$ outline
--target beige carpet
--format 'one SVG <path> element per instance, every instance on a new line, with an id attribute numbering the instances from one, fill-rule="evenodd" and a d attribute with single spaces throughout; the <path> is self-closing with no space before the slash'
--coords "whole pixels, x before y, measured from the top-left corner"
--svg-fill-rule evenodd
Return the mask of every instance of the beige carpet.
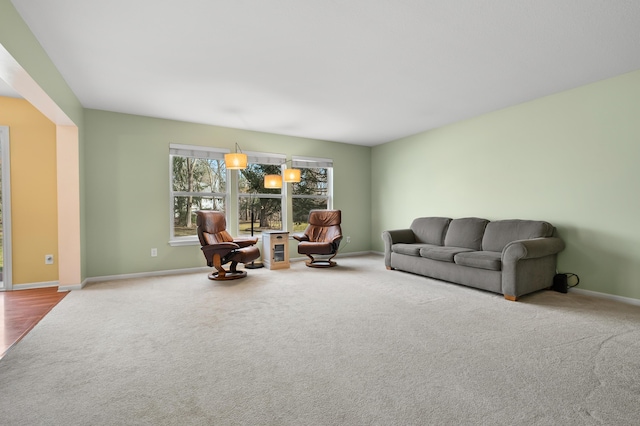
<path id="1" fill-rule="evenodd" d="M 22 341 L 0 361 L 0 423 L 4 425 L 103 425 L 107 424 L 242 425 L 640 425 L 640 308 L 575 293 L 540 292 L 513 303 L 504 300 L 501 296 L 385 269 L 381 257 L 373 256 L 338 258 L 339 268 L 311 269 L 298 262 L 289 270 L 251 270 L 247 279 L 224 283 L 209 281 L 203 273 L 99 283 L 71 293 Z"/>

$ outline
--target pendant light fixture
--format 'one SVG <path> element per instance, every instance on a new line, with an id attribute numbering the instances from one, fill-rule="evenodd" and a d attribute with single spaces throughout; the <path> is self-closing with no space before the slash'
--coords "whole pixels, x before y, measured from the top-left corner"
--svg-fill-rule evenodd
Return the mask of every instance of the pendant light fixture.
<path id="1" fill-rule="evenodd" d="M 282 188 L 283 185 L 283 181 L 281 176 L 279 175 L 272 174 L 268 175 L 265 175 L 264 180 L 264 187 L 270 189 Z"/>
<path id="2" fill-rule="evenodd" d="M 283 173 L 283 181 L 289 183 L 296 183 L 301 181 L 301 170 L 299 169 L 292 168 L 290 169 L 285 169 Z"/>
<path id="3" fill-rule="evenodd" d="M 236 141 L 235 145 L 236 153 L 229 153 L 224 155 L 224 159 L 226 168 L 232 170 L 239 170 L 246 169 L 248 160 L 247 155 L 242 152 L 239 146 Z"/>
<path id="4" fill-rule="evenodd" d="M 264 182 L 264 187 L 266 188 L 273 189 L 282 188 L 283 183 L 296 183 L 301 181 L 301 170 L 293 168 L 284 168 L 282 176 L 274 174 L 269 175 L 265 175 Z M 291 159 L 281 164 L 281 166 L 291 162 Z"/>

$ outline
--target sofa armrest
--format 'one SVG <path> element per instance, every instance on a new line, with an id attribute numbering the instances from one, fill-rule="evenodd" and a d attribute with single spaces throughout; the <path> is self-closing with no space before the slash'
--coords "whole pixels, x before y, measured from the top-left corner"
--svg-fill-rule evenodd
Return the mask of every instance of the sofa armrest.
<path id="1" fill-rule="evenodd" d="M 384 244 L 384 249 L 385 265 L 387 269 L 391 269 L 390 258 L 391 260 L 391 245 L 398 243 L 406 243 L 410 244 L 416 242 L 415 235 L 411 229 L 399 229 L 397 230 L 389 230 L 383 231 L 381 236 L 383 240 Z"/>
<path id="2" fill-rule="evenodd" d="M 549 237 L 514 241 L 506 245 L 502 253 L 502 291 L 505 297 L 510 300 L 515 300 L 520 296 L 550 287 L 556 272 L 556 264 L 557 254 L 564 249 L 565 245 L 561 238 Z"/>
<path id="3" fill-rule="evenodd" d="M 565 248 L 565 244 L 560 238 L 554 237 L 547 237 L 545 238 L 539 238 L 513 241 L 505 246 L 502 253 L 502 259 L 503 263 L 517 262 L 518 260 L 539 258 L 559 253 Z"/>
<path id="4" fill-rule="evenodd" d="M 416 242 L 415 235 L 411 229 L 400 229 L 396 230 L 389 230 L 383 231 L 382 236 L 383 240 L 387 243 L 387 238 L 390 244 L 401 243 L 405 243 L 410 244 Z"/>

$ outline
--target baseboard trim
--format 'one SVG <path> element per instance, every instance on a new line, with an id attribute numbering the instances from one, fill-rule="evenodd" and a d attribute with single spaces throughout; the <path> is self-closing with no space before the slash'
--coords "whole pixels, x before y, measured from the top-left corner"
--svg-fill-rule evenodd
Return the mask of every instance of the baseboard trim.
<path id="1" fill-rule="evenodd" d="M 612 300 L 624 303 L 633 305 L 640 306 L 640 299 L 636 299 L 632 298 L 615 295 L 599 292 L 589 290 L 574 288 L 570 288 L 568 292 L 575 292 L 581 294 L 587 295 L 604 299 Z"/>
<path id="2" fill-rule="evenodd" d="M 48 282 L 29 283 L 23 284 L 13 284 L 12 290 L 18 290 L 33 289 L 40 288 L 55 287 L 59 287 L 59 282 L 57 281 L 52 281 Z"/>
<path id="3" fill-rule="evenodd" d="M 100 282 L 150 277 L 168 275 L 174 275 L 204 272 L 208 272 L 212 269 L 209 267 L 196 267 L 194 268 L 189 268 L 136 273 L 116 275 L 102 276 L 86 278 L 81 284 L 73 285 L 59 286 L 58 281 L 14 285 L 14 290 L 33 288 L 37 288 L 58 286 L 60 291 L 82 290 L 87 284 Z M 574 292 L 604 299 L 612 300 L 633 305 L 640 306 L 640 299 L 636 299 L 583 289 L 575 288 L 570 288 L 568 292 Z M 359 252 L 340 253 L 336 258 L 338 261 L 340 257 L 354 257 L 374 254 L 375 255 L 384 256 L 384 253 L 375 251 L 363 251 Z M 292 262 L 303 261 L 308 258 L 302 256 L 289 259 Z"/>
<path id="4" fill-rule="evenodd" d="M 335 258 L 344 257 L 353 257 L 362 256 L 366 255 L 377 254 L 376 252 L 372 251 L 362 251 L 360 252 L 355 252 L 343 253 L 339 253 L 337 257 Z"/>
<path id="5" fill-rule="evenodd" d="M 67 285 L 59 286 L 59 291 L 66 291 L 81 290 L 86 284 L 86 280 L 87 282 L 86 278 L 82 283 L 78 284 L 71 285 Z"/>
<path id="6" fill-rule="evenodd" d="M 212 268 L 208 267 L 196 267 L 194 268 L 190 268 L 145 272 L 125 274 L 93 277 L 86 278 L 81 285 L 81 288 L 90 283 L 104 282 L 109 281 L 131 279 L 159 276 L 174 275 L 203 272 L 210 272 Z"/>
<path id="7" fill-rule="evenodd" d="M 94 283 L 118 280 L 132 279 L 159 276 L 168 275 L 174 275 L 204 272 L 210 272 L 212 268 L 208 267 L 196 267 L 194 268 L 189 268 L 169 270 L 156 271 L 135 273 L 114 275 L 91 277 L 87 278 L 80 284 L 60 287 L 60 290 L 68 291 L 71 290 L 80 290 L 90 283 Z M 337 259 L 341 257 L 353 257 L 374 254 L 378 254 L 371 251 L 363 251 L 361 252 L 339 253 Z M 290 261 L 302 261 L 308 258 L 305 257 L 298 257 L 294 258 L 291 258 Z"/>

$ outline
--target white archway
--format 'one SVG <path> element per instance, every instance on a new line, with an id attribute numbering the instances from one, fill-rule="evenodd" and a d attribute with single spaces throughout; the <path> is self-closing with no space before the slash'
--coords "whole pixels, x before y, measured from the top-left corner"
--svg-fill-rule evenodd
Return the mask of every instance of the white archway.
<path id="1" fill-rule="evenodd" d="M 79 144 L 78 127 L 21 66 L 0 43 L 0 78 L 12 89 L 25 99 L 56 125 L 58 226 L 58 251 L 59 289 L 65 289 L 81 288 L 81 248 L 80 217 Z"/>

